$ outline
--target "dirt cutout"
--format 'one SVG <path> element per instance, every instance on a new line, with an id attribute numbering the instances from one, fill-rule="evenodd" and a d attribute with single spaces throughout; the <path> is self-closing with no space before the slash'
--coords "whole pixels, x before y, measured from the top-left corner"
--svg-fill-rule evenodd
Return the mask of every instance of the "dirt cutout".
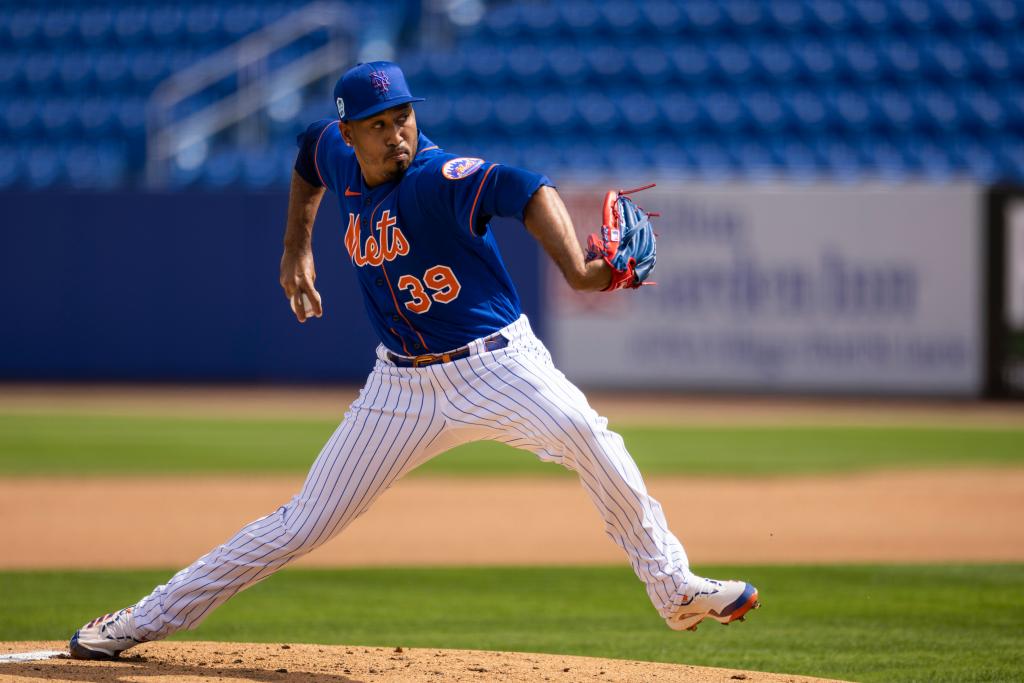
<path id="1" fill-rule="evenodd" d="M 830 680 L 803 676 L 670 664 L 560 655 L 414 648 L 196 642 L 146 643 L 114 662 L 77 661 L 63 658 L 24 662 L 0 663 L 0 682 L 33 683 L 40 680 L 82 683 L 194 683 L 215 680 L 221 683 L 266 682 L 340 683 L 505 682 L 533 682 L 572 683 L 586 681 L 626 683 L 732 683 L 739 680 L 749 683 L 809 683 Z M 67 649 L 64 642 L 0 642 L 0 653 L 8 653 Z"/>

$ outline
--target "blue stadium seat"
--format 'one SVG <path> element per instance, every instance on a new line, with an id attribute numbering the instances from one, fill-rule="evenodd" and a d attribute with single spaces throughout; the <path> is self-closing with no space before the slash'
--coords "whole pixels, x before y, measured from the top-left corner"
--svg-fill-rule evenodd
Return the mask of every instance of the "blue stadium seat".
<path id="1" fill-rule="evenodd" d="M 722 143 L 716 140 L 700 139 L 693 144 L 688 150 L 689 155 L 698 176 L 704 180 L 713 182 L 727 180 L 732 176 L 735 164 Z"/>
<path id="2" fill-rule="evenodd" d="M 509 92 L 497 98 L 495 102 L 495 119 L 507 131 L 513 134 L 520 135 L 534 127 L 536 123 L 533 104 L 533 99 L 518 92 Z"/>
<path id="3" fill-rule="evenodd" d="M 1004 137 L 996 141 L 997 159 L 1000 169 L 1000 178 L 1017 183 L 1024 182 L 1024 134 L 1017 134 Z"/>
<path id="4" fill-rule="evenodd" d="M 107 93 L 126 91 L 131 85 L 129 68 L 131 63 L 129 57 L 124 51 L 116 50 L 96 52 L 93 64 L 93 73 L 97 90 Z"/>
<path id="5" fill-rule="evenodd" d="M 78 132 L 74 106 L 69 106 L 67 99 L 50 97 L 43 100 L 37 114 L 44 129 L 44 138 L 49 141 L 70 137 Z"/>
<path id="6" fill-rule="evenodd" d="M 54 47 L 67 44 L 70 37 L 77 32 L 76 28 L 79 18 L 77 12 L 72 9 L 51 6 L 47 7 L 42 19 L 41 32 L 41 38 L 47 44 Z"/>
<path id="7" fill-rule="evenodd" d="M 798 33 L 806 29 L 809 23 L 809 16 L 803 3 L 798 0 L 774 0 L 766 4 L 769 12 L 769 22 L 778 30 L 784 32 Z"/>
<path id="8" fill-rule="evenodd" d="M 748 80 L 754 74 L 754 66 L 749 49 L 741 44 L 730 41 L 722 41 L 711 47 L 711 58 L 717 73 L 724 83 L 741 82 Z"/>
<path id="9" fill-rule="evenodd" d="M 650 86 L 659 85 L 669 80 L 672 74 L 671 64 L 665 52 L 660 46 L 648 45 L 642 45 L 631 50 L 629 56 L 629 66 L 631 74 L 635 75 L 643 82 Z"/>
<path id="10" fill-rule="evenodd" d="M 626 53 L 617 46 L 608 44 L 599 44 L 585 53 L 589 69 L 592 73 L 595 81 L 610 83 L 619 80 L 626 72 L 628 64 Z M 666 60 L 666 71 L 670 71 L 670 66 Z"/>
<path id="11" fill-rule="evenodd" d="M 807 4 L 810 16 L 810 30 L 822 33 L 841 33 L 847 31 L 854 19 L 846 4 L 840 0 L 815 0 Z"/>
<path id="12" fill-rule="evenodd" d="M 606 147 L 607 155 L 606 165 L 613 171 L 625 177 L 645 173 L 650 166 L 651 162 L 645 150 L 641 147 L 626 141 L 621 141 Z"/>
<path id="13" fill-rule="evenodd" d="M 281 177 L 281 165 L 286 162 L 291 167 L 290 158 L 281 156 L 277 148 L 259 149 L 247 151 L 242 158 L 242 183 L 248 188 L 264 189 L 279 182 Z"/>
<path id="14" fill-rule="evenodd" d="M 719 30 L 725 22 L 726 18 L 718 3 L 708 0 L 689 0 L 683 3 L 681 8 L 686 18 L 686 22 L 693 32 L 700 34 L 706 34 L 713 33 Z"/>
<path id="15" fill-rule="evenodd" d="M 967 48 L 970 59 L 976 66 L 979 75 L 989 82 L 999 82 L 1011 77 L 1012 71 L 1011 53 L 1008 46 L 999 41 L 986 37 L 977 37 L 969 42 Z"/>
<path id="16" fill-rule="evenodd" d="M 815 130 L 829 122 L 829 111 L 826 105 L 822 92 L 815 89 L 799 89 L 785 92 L 783 98 L 783 103 L 787 110 L 797 129 L 808 129 Z"/>
<path id="17" fill-rule="evenodd" d="M 870 92 L 871 106 L 875 108 L 877 120 L 882 121 L 887 128 L 903 133 L 916 129 L 918 124 L 918 114 L 913 101 L 909 95 L 902 89 L 894 87 L 884 87 L 875 89 Z"/>
<path id="18" fill-rule="evenodd" d="M 994 182 L 1001 179 L 1001 168 L 991 144 L 986 144 L 982 138 L 967 135 L 960 136 L 951 143 L 958 158 L 959 166 L 973 179 L 984 182 Z"/>
<path id="19" fill-rule="evenodd" d="M 90 90 L 92 85 L 94 69 L 93 60 L 93 53 L 88 51 L 74 50 L 63 53 L 60 57 L 58 63 L 58 77 L 60 90 L 66 93 L 80 95 Z"/>
<path id="20" fill-rule="evenodd" d="M 90 97 L 79 102 L 77 107 L 73 110 L 78 120 L 78 124 L 83 131 L 85 136 L 92 138 L 108 136 L 115 132 L 117 121 L 112 100 L 104 97 Z"/>
<path id="21" fill-rule="evenodd" d="M 537 101 L 535 107 L 538 121 L 541 126 L 546 128 L 550 131 L 561 131 L 576 124 L 578 120 L 578 112 L 575 107 L 573 99 L 563 92 L 556 92 L 542 95 Z"/>
<path id="22" fill-rule="evenodd" d="M 955 42 L 948 40 L 940 39 L 924 43 L 928 46 L 926 67 L 934 76 L 944 80 L 959 80 L 965 78 L 970 70 L 970 65 L 963 48 Z"/>
<path id="23" fill-rule="evenodd" d="M 792 44 L 792 52 L 796 58 L 804 78 L 815 82 L 830 82 L 835 79 L 837 71 L 837 63 L 835 53 L 827 44 L 815 37 L 796 40 Z"/>
<path id="24" fill-rule="evenodd" d="M 930 3 L 926 0 L 894 0 L 892 4 L 897 24 L 908 30 L 928 32 L 933 29 L 937 18 Z M 963 2 L 964 6 L 971 3 Z"/>
<path id="25" fill-rule="evenodd" d="M 922 67 L 922 58 L 917 44 L 901 38 L 888 36 L 878 42 L 877 49 L 887 71 L 896 78 L 908 81 L 915 81 L 920 78 Z"/>
<path id="26" fill-rule="evenodd" d="M 596 91 L 590 91 L 575 101 L 580 120 L 593 132 L 599 134 L 607 134 L 613 131 L 617 120 L 617 109 L 613 100 L 603 93 Z"/>
<path id="27" fill-rule="evenodd" d="M 685 23 L 685 19 L 678 3 L 665 0 L 652 0 L 654 1 L 642 3 L 641 10 L 647 25 L 664 36 L 672 36 L 681 31 Z"/>
<path id="28" fill-rule="evenodd" d="M 657 34 L 639 10 L 636 3 L 606 2 L 603 7 L 603 21 L 607 30 L 611 35 L 618 36 L 635 34 L 639 36 L 655 37 Z"/>
<path id="29" fill-rule="evenodd" d="M 673 91 L 660 97 L 658 103 L 661 118 L 668 124 L 671 129 L 678 131 L 685 131 L 698 128 L 703 124 L 703 116 L 700 105 L 695 97 L 686 91 Z"/>
<path id="30" fill-rule="evenodd" d="M 769 139 L 769 149 L 787 178 L 800 179 L 817 174 L 819 165 L 813 150 L 805 141 L 802 136 L 798 137 L 776 137 Z"/>
<path id="31" fill-rule="evenodd" d="M 931 129 L 944 134 L 950 134 L 959 127 L 961 118 L 960 108 L 957 102 L 944 88 L 926 87 L 917 90 L 914 95 L 921 117 L 922 124 Z"/>
<path id="32" fill-rule="evenodd" d="M 964 126 L 981 131 L 992 131 L 1000 129 L 1004 125 L 1006 117 L 1001 101 L 984 89 L 971 87 L 958 88 L 955 94 L 960 109 L 964 114 Z"/>
<path id="33" fill-rule="evenodd" d="M 587 64 L 580 50 L 572 46 L 565 45 L 551 49 L 547 54 L 547 71 L 559 82 L 568 86 L 575 86 L 582 82 L 586 73 Z"/>
<path id="34" fill-rule="evenodd" d="M 912 135 L 903 139 L 901 144 L 903 153 L 907 158 L 907 165 L 914 173 L 918 177 L 924 180 L 934 182 L 945 182 L 954 179 L 956 171 L 950 157 L 949 151 L 930 137 Z"/>
<path id="35" fill-rule="evenodd" d="M 210 156 L 203 166 L 202 177 L 204 184 L 217 188 L 234 186 L 240 184 L 243 170 L 242 151 L 230 149 L 221 151 Z"/>
<path id="36" fill-rule="evenodd" d="M 159 44 L 176 44 L 180 42 L 188 43 L 188 35 L 185 31 L 186 27 L 183 10 L 180 6 L 170 5 L 162 5 L 154 8 L 147 17 L 147 29 L 150 39 Z"/>
<path id="37" fill-rule="evenodd" d="M 452 116 L 454 123 L 461 127 L 473 129 L 481 125 L 493 115 L 493 102 L 491 98 L 475 92 L 470 93 L 453 98 L 453 109 Z"/>
<path id="38" fill-rule="evenodd" d="M 1010 26 L 1019 26 L 1024 12 L 1024 8 L 1018 0 L 988 0 L 985 2 L 973 5 L 966 9 L 956 8 L 956 11 L 975 12 L 977 16 L 977 22 L 990 29 L 997 30 Z M 958 17 L 957 25 L 966 27 L 971 24 L 971 17 Z M 946 4 L 950 4 L 954 0 L 946 0 Z"/>
<path id="39" fill-rule="evenodd" d="M 114 111 L 116 124 L 124 135 L 132 137 L 141 137 L 145 131 L 145 100 L 139 96 L 118 98 Z"/>
<path id="40" fill-rule="evenodd" d="M 780 41 L 772 40 L 756 41 L 751 44 L 751 50 L 754 61 L 769 80 L 783 82 L 788 81 L 794 77 L 797 71 L 797 61 L 786 44 Z"/>
<path id="41" fill-rule="evenodd" d="M 417 105 L 416 110 L 417 124 L 429 135 L 434 135 L 446 130 L 453 118 L 453 104 L 451 98 L 444 92 L 438 95 L 433 95 L 424 102 Z M 310 122 L 315 119 L 309 119 Z"/>
<path id="42" fill-rule="evenodd" d="M 897 182 L 906 180 L 908 176 L 908 170 L 905 157 L 901 150 L 887 138 L 883 137 L 866 138 L 861 144 L 862 152 L 865 159 L 865 170 L 867 175 L 890 182 Z"/>
<path id="43" fill-rule="evenodd" d="M 700 44 L 694 41 L 684 41 L 671 52 L 671 61 L 674 66 L 677 78 L 686 83 L 704 83 L 708 78 L 711 71 L 711 65 L 707 50 Z"/>
<path id="44" fill-rule="evenodd" d="M 30 48 L 35 46 L 37 40 L 41 35 L 43 14 L 41 10 L 35 7 L 21 7 L 14 10 L 10 15 L 7 30 L 8 38 L 13 46 L 21 48 Z"/>
<path id="45" fill-rule="evenodd" d="M 544 51 L 536 45 L 517 45 L 509 51 L 507 60 L 509 72 L 515 81 L 526 86 L 534 85 L 539 82 L 539 78 L 545 67 Z"/>
<path id="46" fill-rule="evenodd" d="M 147 25 L 148 21 L 148 8 L 139 5 L 118 6 L 113 21 L 114 33 L 119 44 L 123 46 L 141 45 L 148 37 Z"/>
<path id="47" fill-rule="evenodd" d="M 716 131 L 726 134 L 731 134 L 744 126 L 747 122 L 746 115 L 740 104 L 739 99 L 734 93 L 726 90 L 715 90 L 707 93 L 699 99 L 705 118 Z"/>
<path id="48" fill-rule="evenodd" d="M 47 51 L 37 51 L 28 54 L 22 66 L 22 72 L 26 88 L 29 92 L 45 94 L 53 91 L 57 84 L 57 58 L 54 53 Z"/>
<path id="49" fill-rule="evenodd" d="M 632 130 L 634 134 L 639 135 L 649 134 L 659 127 L 662 120 L 659 116 L 657 100 L 644 92 L 633 92 L 624 94 L 616 98 L 618 105 L 619 115 L 627 127 Z"/>
<path id="50" fill-rule="evenodd" d="M 35 146 L 25 151 L 22 156 L 22 164 L 25 170 L 25 180 L 28 187 L 32 189 L 43 189 L 57 185 L 63 180 L 64 172 L 62 161 L 55 148 L 48 146 Z"/>
<path id="51" fill-rule="evenodd" d="M 131 79 L 137 91 L 150 93 L 156 85 L 171 74 L 170 56 L 167 51 L 155 49 L 145 49 L 137 52 L 129 60 L 129 71 Z"/>
<path id="52" fill-rule="evenodd" d="M 737 173 L 740 177 L 752 180 L 758 180 L 778 176 L 778 166 L 766 140 L 755 137 L 741 136 L 727 140 L 726 144 L 730 155 L 735 160 Z"/>
<path id="53" fill-rule="evenodd" d="M 222 25 L 223 13 L 221 8 L 216 5 L 193 5 L 185 8 L 184 30 L 191 44 L 203 45 L 212 43 L 220 39 L 222 35 Z"/>
<path id="54" fill-rule="evenodd" d="M 881 33 L 890 29 L 895 20 L 888 0 L 857 0 L 850 3 L 852 26 L 865 33 L 874 34 Z"/>
<path id="55" fill-rule="evenodd" d="M 727 0 L 722 7 L 731 29 L 737 34 L 742 36 L 746 34 L 752 36 L 760 34 L 765 28 L 767 21 L 765 14 L 765 3 L 749 0 Z"/>
<path id="56" fill-rule="evenodd" d="M 11 146 L 0 146 L 0 190 L 7 189 L 16 186 L 21 179 L 22 175 L 20 160 L 15 151 Z"/>
<path id="57" fill-rule="evenodd" d="M 473 82 L 484 88 L 492 88 L 499 84 L 504 79 L 506 64 L 503 50 L 493 46 L 485 46 L 474 49 L 465 60 L 467 76 Z"/>
<path id="58" fill-rule="evenodd" d="M 933 0 L 934 23 L 948 30 L 958 31 L 968 31 L 972 29 L 979 18 L 973 2 L 962 0 Z M 983 5 L 988 3 L 977 3 Z"/>
<path id="59" fill-rule="evenodd" d="M 842 139 L 823 138 L 815 141 L 815 152 L 823 168 L 832 179 L 843 182 L 860 180 L 864 174 L 864 163 L 861 153 L 857 147 Z"/>
<path id="60" fill-rule="evenodd" d="M 21 82 L 21 75 L 25 55 L 13 52 L 0 52 L 0 93 L 10 93 L 17 90 Z"/>
<path id="61" fill-rule="evenodd" d="M 851 81 L 870 82 L 877 80 L 882 77 L 884 68 L 878 54 L 871 44 L 856 38 L 845 38 L 837 40 L 832 44 L 836 54 L 836 60 L 843 77 Z"/>
<path id="62" fill-rule="evenodd" d="M 560 24 L 569 32 L 583 36 L 594 36 L 602 21 L 602 17 L 599 10 L 594 3 L 575 0 L 568 2 L 560 3 L 558 7 Z"/>
<path id="63" fill-rule="evenodd" d="M 113 10 L 108 6 L 94 6 L 83 8 L 78 20 L 77 27 L 78 40 L 85 46 L 92 49 L 107 47 L 114 31 Z"/>
<path id="64" fill-rule="evenodd" d="M 510 3 L 496 6 L 490 11 L 485 13 L 481 25 L 482 39 L 499 39 L 513 37 L 518 33 L 520 14 L 518 5 Z"/>
<path id="65" fill-rule="evenodd" d="M 37 117 L 38 106 L 36 98 L 20 97 L 9 102 L 3 112 L 3 127 L 7 132 L 10 141 L 17 141 L 29 139 L 33 136 L 42 132 L 42 121 Z"/>
<path id="66" fill-rule="evenodd" d="M 521 18 L 522 24 L 527 34 L 536 39 L 542 40 L 548 37 L 557 35 L 561 26 L 559 14 L 556 8 L 549 4 L 530 4 L 520 6 L 522 13 Z"/>
<path id="67" fill-rule="evenodd" d="M 743 103 L 747 111 L 747 116 L 756 128 L 765 133 L 775 133 L 786 126 L 788 119 L 787 113 L 779 97 L 773 92 L 766 90 L 758 90 L 744 94 Z"/>
<path id="68" fill-rule="evenodd" d="M 859 132 L 871 128 L 876 121 L 873 111 L 867 98 L 858 87 L 848 89 L 840 89 L 827 95 L 825 99 L 833 114 L 833 119 L 841 127 L 853 132 Z"/>

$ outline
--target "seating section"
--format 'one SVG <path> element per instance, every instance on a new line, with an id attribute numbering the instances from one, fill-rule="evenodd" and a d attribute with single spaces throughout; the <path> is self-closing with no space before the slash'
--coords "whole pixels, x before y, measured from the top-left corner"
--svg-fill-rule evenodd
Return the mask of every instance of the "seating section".
<path id="1" fill-rule="evenodd" d="M 569 0 L 557 2 L 491 2 L 480 24 L 459 29 L 449 49 L 427 45 L 403 50 L 399 56 L 413 89 L 429 98 L 417 108 L 420 126 L 441 146 L 547 172 L 555 177 L 619 174 L 640 179 L 670 174 L 703 179 L 959 180 L 1024 182 L 1024 4 L 1016 0 Z M 165 77 L 280 17 L 295 7 L 285 2 L 48 3 L 0 0 L 0 189 L 53 187 L 113 188 L 140 184 L 145 164 L 146 101 Z M 179 157 L 169 178 L 175 187 L 279 187 L 288 183 L 296 134 L 310 120 L 331 114 L 321 89 L 273 104 L 264 118 L 271 144 L 247 145 L 240 134 L 215 140 L 207 151 Z M 187 106 L 201 106 L 221 94 L 216 89 Z"/>
<path id="2" fill-rule="evenodd" d="M 493 6 L 480 25 L 464 32 L 453 49 L 444 53 L 425 50 L 405 55 L 403 64 L 413 86 L 431 98 L 418 108 L 421 125 L 438 139 L 489 157 L 562 175 L 619 173 L 642 179 L 655 171 L 708 179 L 737 178 L 932 180 L 1024 181 L 1024 4 L 1017 2 L 954 0 L 708 0 L 572 1 L 555 3 L 505 3 Z"/>

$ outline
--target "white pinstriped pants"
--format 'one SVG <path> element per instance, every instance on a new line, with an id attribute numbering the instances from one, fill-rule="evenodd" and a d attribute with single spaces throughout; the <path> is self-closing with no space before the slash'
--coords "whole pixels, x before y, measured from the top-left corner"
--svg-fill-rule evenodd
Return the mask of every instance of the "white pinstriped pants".
<path id="1" fill-rule="evenodd" d="M 384 347 L 378 347 L 378 359 L 368 381 L 315 462 L 300 493 L 274 513 L 250 523 L 229 540 L 172 577 L 135 605 L 134 618 L 139 635 L 151 640 L 164 638 L 179 630 L 194 628 L 221 603 L 331 539 L 371 506 L 375 499 L 406 473 L 446 450 L 474 440 L 492 440 L 535 452 L 542 460 L 555 462 L 577 472 L 585 490 L 603 518 L 606 532 L 625 553 L 658 612 L 666 618 L 680 602 L 689 573 L 687 556 L 680 542 L 669 530 L 659 503 L 648 495 L 639 472 L 619 435 L 606 429 L 607 421 L 591 408 L 582 393 L 553 366 L 550 355 L 524 317 L 500 331 L 511 341 L 506 348 L 483 353 L 480 339 L 471 343 L 473 354 L 453 362 L 417 368 L 400 368 L 388 361 Z"/>

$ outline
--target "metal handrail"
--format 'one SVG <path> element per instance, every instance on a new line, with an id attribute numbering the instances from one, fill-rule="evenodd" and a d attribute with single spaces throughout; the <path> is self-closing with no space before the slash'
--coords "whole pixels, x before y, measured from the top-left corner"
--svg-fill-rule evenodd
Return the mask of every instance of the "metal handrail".
<path id="1" fill-rule="evenodd" d="M 351 53 L 351 36 L 355 28 L 352 13 L 343 5 L 321 1 L 309 4 L 169 77 L 157 86 L 146 107 L 147 140 L 146 181 L 150 187 L 162 187 L 166 181 L 166 162 L 177 153 L 209 137 L 267 106 L 276 98 L 294 91 L 337 70 Z M 176 122 L 168 121 L 168 115 L 177 104 L 225 78 L 259 66 L 270 54 L 304 36 L 324 28 L 332 29 L 327 44 L 300 58 L 275 69 L 271 74 L 261 73 L 253 82 L 240 87 L 232 94 Z"/>

